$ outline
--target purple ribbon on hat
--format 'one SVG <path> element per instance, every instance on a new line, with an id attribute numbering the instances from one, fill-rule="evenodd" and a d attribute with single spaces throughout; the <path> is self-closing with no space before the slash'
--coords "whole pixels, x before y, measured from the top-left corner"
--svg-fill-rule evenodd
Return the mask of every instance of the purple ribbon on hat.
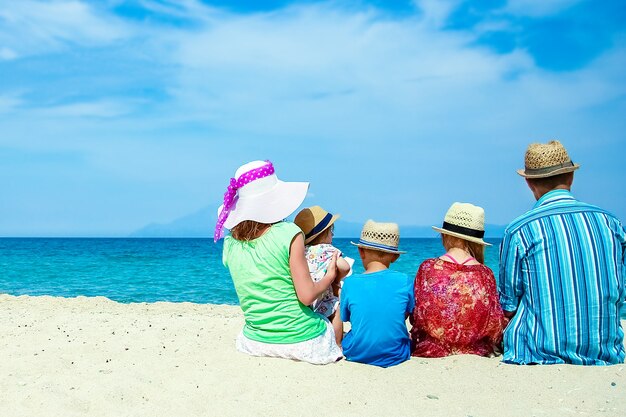
<path id="1" fill-rule="evenodd" d="M 214 235 L 214 242 L 215 242 L 224 237 L 224 225 L 234 205 L 237 194 L 237 190 L 249 183 L 255 180 L 267 177 L 274 174 L 275 170 L 272 164 L 269 160 L 265 160 L 266 164 L 258 168 L 246 172 L 240 175 L 238 179 L 231 178 L 224 197 L 223 208 L 218 217 Z"/>

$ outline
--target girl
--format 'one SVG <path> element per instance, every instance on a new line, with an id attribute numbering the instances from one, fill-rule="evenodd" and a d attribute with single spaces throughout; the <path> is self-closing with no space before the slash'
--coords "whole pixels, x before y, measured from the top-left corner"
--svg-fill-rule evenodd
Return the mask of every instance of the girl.
<path id="1" fill-rule="evenodd" d="M 421 265 L 414 281 L 415 308 L 410 319 L 411 324 L 412 356 L 439 357 L 457 354 L 475 354 L 483 356 L 493 355 L 501 342 L 504 323 L 504 318 L 497 293 L 495 279 L 492 271 L 484 265 L 484 247 L 489 244 L 484 241 L 484 210 L 480 207 L 465 203 L 454 203 L 447 212 L 442 227 L 432 227 L 442 235 L 442 242 L 446 252 L 442 257 L 425 260 Z"/>
<path id="2" fill-rule="evenodd" d="M 246 322 L 236 341 L 237 350 L 251 355 L 288 358 L 318 364 L 335 362 L 343 356 L 335 341 L 333 328 L 328 320 L 314 312 L 307 306 L 332 284 L 336 276 L 336 254 L 332 258 L 326 274 L 318 283 L 311 279 L 304 255 L 304 239 L 301 230 L 294 224 L 283 220 L 301 205 L 306 195 L 309 183 L 283 182 L 277 178 L 273 165 L 268 161 L 254 161 L 239 167 L 231 181 L 220 209 L 214 238 L 217 242 L 223 235 L 223 228 L 231 229 L 231 235 L 224 239 L 223 262 L 230 272 Z"/>

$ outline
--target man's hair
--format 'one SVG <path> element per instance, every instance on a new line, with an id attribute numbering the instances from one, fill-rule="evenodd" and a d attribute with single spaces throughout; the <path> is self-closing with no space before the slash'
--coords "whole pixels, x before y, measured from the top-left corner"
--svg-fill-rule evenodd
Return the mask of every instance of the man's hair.
<path id="1" fill-rule="evenodd" d="M 571 172 L 543 178 L 527 178 L 527 181 L 535 187 L 545 191 L 549 191 L 555 189 L 560 186 L 569 186 L 572 180 L 573 176 L 573 172 Z"/>

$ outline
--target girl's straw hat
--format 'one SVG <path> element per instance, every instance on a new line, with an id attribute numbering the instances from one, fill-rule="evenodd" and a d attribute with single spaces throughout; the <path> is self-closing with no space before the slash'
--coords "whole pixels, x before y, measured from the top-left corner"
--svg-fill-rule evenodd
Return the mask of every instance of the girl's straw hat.
<path id="1" fill-rule="evenodd" d="M 446 213 L 442 228 L 433 226 L 434 230 L 440 233 L 457 237 L 469 241 L 489 246 L 492 245 L 483 240 L 484 234 L 484 208 L 467 203 L 462 203 L 454 202 Z"/>
<path id="2" fill-rule="evenodd" d="M 399 226 L 395 223 L 378 223 L 368 219 L 363 228 L 358 243 L 350 242 L 354 245 L 366 249 L 376 250 L 389 253 L 398 254 L 402 254 L 407 252 L 398 250 L 399 240 Z"/>
<path id="3" fill-rule="evenodd" d="M 545 144 L 533 143 L 528 146 L 525 156 L 525 169 L 517 170 L 517 173 L 523 177 L 532 179 L 537 178 L 544 178 L 574 171 L 581 166 L 572 162 L 564 146 L 556 139 Z"/>
<path id="4" fill-rule="evenodd" d="M 231 229 L 245 220 L 250 220 L 267 224 L 275 223 L 284 219 L 294 212 L 303 203 L 309 187 L 309 182 L 286 182 L 279 180 L 270 161 L 253 161 L 238 168 L 230 183 L 224 199 L 225 204 L 218 209 L 218 227 L 221 231 L 220 220 L 224 228 Z M 219 239 L 219 233 L 216 229 L 216 239 Z M 227 211 L 223 213 L 225 206 Z"/>
<path id="5" fill-rule="evenodd" d="M 294 222 L 305 233 L 305 244 L 309 243 L 326 230 L 341 216 L 339 214 L 333 215 L 319 206 L 313 206 L 302 210 L 301 210 L 295 218 Z"/>

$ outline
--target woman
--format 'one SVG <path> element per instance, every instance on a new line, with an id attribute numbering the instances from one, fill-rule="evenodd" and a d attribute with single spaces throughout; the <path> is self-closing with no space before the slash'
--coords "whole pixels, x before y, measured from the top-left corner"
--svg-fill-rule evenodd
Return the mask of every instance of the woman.
<path id="1" fill-rule="evenodd" d="M 410 321 L 413 326 L 411 331 L 412 347 L 412 355 L 423 357 L 441 357 L 456 354 L 475 354 L 483 356 L 493 355 L 501 342 L 504 323 L 504 316 L 499 302 L 493 271 L 484 265 L 484 247 L 489 244 L 484 241 L 484 210 L 480 207 L 465 203 L 454 203 L 447 212 L 442 227 L 432 227 L 442 235 L 442 240 L 446 253 L 438 258 L 428 259 L 422 263 L 415 278 L 414 289 L 416 304 Z"/>
<path id="2" fill-rule="evenodd" d="M 231 229 L 231 235 L 224 238 L 223 261 L 229 270 L 245 317 L 245 325 L 236 342 L 237 350 L 251 355 L 279 357 L 319 364 L 331 363 L 341 358 L 342 354 L 336 343 L 333 328 L 329 321 L 307 307 L 332 284 L 336 276 L 336 253 L 330 260 L 326 275 L 318 282 L 312 281 L 304 254 L 304 237 L 302 232 L 295 224 L 281 220 L 292 214 L 302 203 L 307 193 L 308 183 L 282 182 L 277 177 L 270 161 L 254 161 L 239 168 L 232 179 L 224 198 L 224 204 L 220 209 L 215 234 L 216 241 L 222 237 L 224 228 Z"/>

